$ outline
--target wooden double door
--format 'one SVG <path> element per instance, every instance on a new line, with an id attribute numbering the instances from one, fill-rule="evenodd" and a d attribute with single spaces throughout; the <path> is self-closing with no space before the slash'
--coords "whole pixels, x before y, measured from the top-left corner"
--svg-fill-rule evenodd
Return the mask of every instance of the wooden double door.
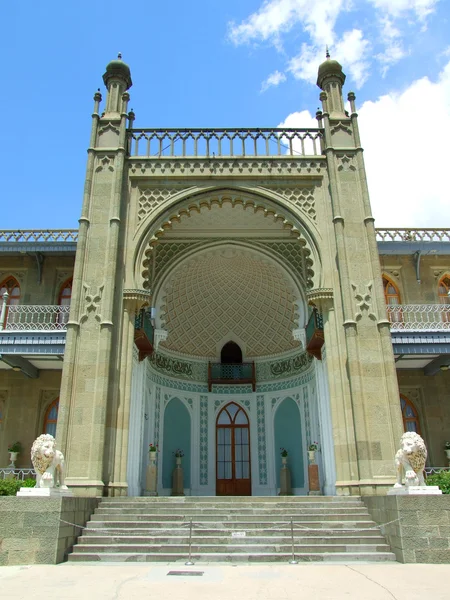
<path id="1" fill-rule="evenodd" d="M 216 495 L 227 495 L 232 496 L 251 495 L 250 441 L 249 421 L 245 410 L 232 401 L 220 411 L 216 423 Z"/>

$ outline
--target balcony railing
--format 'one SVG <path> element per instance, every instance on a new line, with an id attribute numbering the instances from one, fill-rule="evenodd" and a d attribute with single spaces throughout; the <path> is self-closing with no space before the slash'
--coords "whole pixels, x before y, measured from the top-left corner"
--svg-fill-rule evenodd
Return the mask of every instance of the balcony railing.
<path id="1" fill-rule="evenodd" d="M 2 312 L 3 318 L 0 319 L 0 331 L 57 331 L 66 330 L 69 317 L 70 306 L 49 305 L 10 305 Z"/>
<path id="2" fill-rule="evenodd" d="M 251 384 L 254 392 L 256 388 L 255 362 L 252 362 L 235 364 L 213 363 L 209 362 L 208 365 L 208 388 L 211 392 L 213 384 Z"/>
<path id="3" fill-rule="evenodd" d="M 245 129 L 230 128 L 230 129 L 135 129 L 128 131 L 128 151 L 130 156 L 149 157 L 153 156 L 184 157 L 211 157 L 302 156 L 319 156 L 323 154 L 322 149 L 323 129 L 261 129 L 257 128 Z"/>
<path id="4" fill-rule="evenodd" d="M 311 314 L 306 327 L 306 349 L 308 353 L 320 360 L 321 360 L 321 349 L 324 343 L 323 318 L 322 316 L 316 308 L 314 308 Z"/>
<path id="5" fill-rule="evenodd" d="M 418 304 L 416 305 L 389 305 L 386 307 L 389 320 L 391 323 L 391 331 L 435 331 L 450 330 L 450 304 L 436 304 L 424 305 Z"/>
<path id="6" fill-rule="evenodd" d="M 76 242 L 78 238 L 78 230 L 58 229 L 60 230 L 0 230 L 0 242 Z"/>
<path id="7" fill-rule="evenodd" d="M 376 237 L 377 241 L 421 242 L 450 242 L 450 229 L 443 229 L 423 228 L 419 229 L 407 228 L 402 228 L 398 229 L 376 229 Z"/>
<path id="8" fill-rule="evenodd" d="M 140 361 L 154 352 L 154 328 L 151 321 L 151 317 L 149 311 L 145 309 L 141 309 L 137 314 L 135 318 L 135 329 L 134 340 L 139 352 L 139 359 Z"/>

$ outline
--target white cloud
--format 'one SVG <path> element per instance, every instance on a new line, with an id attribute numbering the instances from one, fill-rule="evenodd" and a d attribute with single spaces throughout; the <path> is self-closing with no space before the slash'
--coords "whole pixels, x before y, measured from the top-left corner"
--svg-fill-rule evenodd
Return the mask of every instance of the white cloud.
<path id="1" fill-rule="evenodd" d="M 359 110 L 359 122 L 373 210 L 378 226 L 429 226 L 442 227 L 450 225 L 450 206 L 447 186 L 443 185 L 442 174 L 448 171 L 448 154 L 447 141 L 450 135 L 450 64 L 449 62 L 435 83 L 426 77 L 415 81 L 401 93 L 393 93 L 380 97 L 377 101 L 364 103 Z"/>
<path id="2" fill-rule="evenodd" d="M 329 45 L 334 58 L 342 61 L 357 87 L 361 87 L 368 78 L 373 62 L 379 62 L 383 77 L 392 65 L 398 62 L 407 55 L 403 45 L 403 39 L 413 23 L 419 23 L 422 29 L 426 28 L 426 17 L 434 11 L 439 0 L 368 0 L 373 14 L 361 25 L 350 30 L 337 29 L 337 19 L 345 12 L 357 11 L 367 7 L 367 2 L 358 0 L 264 0 L 259 9 L 250 15 L 240 23 L 229 23 L 229 39 L 236 45 L 247 44 L 253 42 L 268 42 L 280 50 L 285 36 L 296 26 L 303 31 L 299 54 L 289 57 L 287 68 L 296 78 L 314 82 L 318 66 L 323 59 L 325 45 Z M 372 47 L 376 50 L 370 57 L 368 51 Z M 375 34 L 372 28 L 375 24 Z"/>
<path id="3" fill-rule="evenodd" d="M 366 59 L 370 46 L 369 42 L 364 38 L 361 30 L 356 29 L 346 32 L 333 48 L 332 57 L 341 62 L 354 81 L 357 88 L 361 88 L 368 76 L 369 63 Z M 288 64 L 288 70 L 293 74 L 296 79 L 303 79 L 311 83 L 315 83 L 319 66 L 325 59 L 323 48 L 303 44 L 299 55 L 292 58 Z"/>
<path id="4" fill-rule="evenodd" d="M 450 207 L 448 187 L 441 176 L 448 171 L 448 154 L 447 141 L 450 137 L 450 61 L 434 83 L 426 77 L 415 81 L 404 91 L 387 94 L 374 101 L 365 102 L 358 111 L 360 129 L 373 213 L 378 227 L 450 227 Z M 316 121 L 308 111 L 291 113 L 279 127 L 317 127 Z"/>
<path id="5" fill-rule="evenodd" d="M 378 9 L 379 9 L 385 13 L 394 17 L 398 17 L 407 12 L 412 12 L 416 14 L 417 18 L 423 20 L 431 13 L 434 11 L 435 7 L 439 0 L 368 0 Z"/>
<path id="6" fill-rule="evenodd" d="M 273 86 L 277 86 L 281 83 L 285 81 L 286 81 L 286 75 L 283 73 L 276 70 L 276 71 L 269 75 L 267 79 L 263 82 L 261 88 L 261 92 L 265 92 L 269 87 Z"/>
<path id="7" fill-rule="evenodd" d="M 252 14 L 240 24 L 229 23 L 229 36 L 232 42 L 238 45 L 260 40 L 265 41 L 270 40 L 277 44 L 279 34 L 289 31 L 295 25 L 300 22 L 316 44 L 320 42 L 323 46 L 334 42 L 334 28 L 336 20 L 346 3 L 344 0 L 316 0 L 312 2 L 308 0 L 265 0 L 259 10 Z"/>

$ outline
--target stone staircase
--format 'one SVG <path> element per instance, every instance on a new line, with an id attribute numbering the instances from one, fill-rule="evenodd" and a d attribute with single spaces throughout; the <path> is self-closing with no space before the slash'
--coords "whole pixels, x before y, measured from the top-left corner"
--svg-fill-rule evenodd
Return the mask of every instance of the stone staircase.
<path id="1" fill-rule="evenodd" d="M 106 498 L 102 500 L 69 556 L 69 561 L 144 562 L 162 561 L 185 563 L 189 555 L 189 531 L 192 518 L 192 561 L 196 563 L 226 561 L 234 563 L 240 561 L 275 561 L 288 562 L 292 557 L 291 518 L 293 522 L 295 559 L 299 561 L 393 561 L 395 557 L 359 497 L 288 496 L 283 497 L 168 497 Z"/>

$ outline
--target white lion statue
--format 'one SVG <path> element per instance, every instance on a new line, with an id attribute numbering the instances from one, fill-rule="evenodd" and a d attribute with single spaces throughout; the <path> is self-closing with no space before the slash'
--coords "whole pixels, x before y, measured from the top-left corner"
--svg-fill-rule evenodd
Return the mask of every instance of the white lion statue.
<path id="1" fill-rule="evenodd" d="M 424 469 L 427 457 L 427 450 L 424 441 L 420 435 L 415 432 L 407 432 L 402 435 L 400 443 L 401 447 L 396 454 L 395 458 L 395 462 L 397 469 L 397 482 L 394 487 L 397 488 L 402 487 L 402 476 L 404 470 L 405 476 L 405 484 L 407 487 L 412 486 L 425 486 L 424 475 Z"/>
<path id="2" fill-rule="evenodd" d="M 31 460 L 36 473 L 36 488 L 55 488 L 58 483 L 59 489 L 67 490 L 68 488 L 64 482 L 64 457 L 62 453 L 56 449 L 56 445 L 55 438 L 49 434 L 41 434 L 34 442 L 31 449 Z"/>

